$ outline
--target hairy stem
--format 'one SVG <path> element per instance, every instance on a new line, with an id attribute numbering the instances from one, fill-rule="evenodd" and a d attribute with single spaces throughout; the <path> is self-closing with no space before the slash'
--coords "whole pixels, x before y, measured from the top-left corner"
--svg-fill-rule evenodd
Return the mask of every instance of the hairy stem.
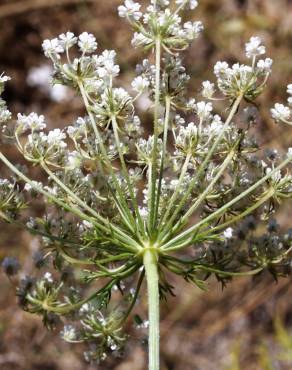
<path id="1" fill-rule="evenodd" d="M 144 258 L 144 263 L 146 274 L 148 293 L 149 331 L 149 370 L 159 370 L 159 318 L 160 314 L 159 309 L 159 285 L 158 266 L 157 255 L 154 249 L 145 249 Z"/>

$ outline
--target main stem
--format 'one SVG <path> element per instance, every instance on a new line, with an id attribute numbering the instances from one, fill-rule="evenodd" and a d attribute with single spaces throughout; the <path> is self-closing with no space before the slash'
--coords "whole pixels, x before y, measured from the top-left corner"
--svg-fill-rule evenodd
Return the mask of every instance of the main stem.
<path id="1" fill-rule="evenodd" d="M 148 346 L 149 356 L 149 370 L 159 370 L 159 318 L 160 314 L 159 305 L 159 285 L 158 266 L 158 262 L 157 255 L 154 249 L 145 249 L 144 258 L 144 263 L 146 274 L 147 285 L 148 291 L 148 304 L 149 326 L 149 342 Z"/>

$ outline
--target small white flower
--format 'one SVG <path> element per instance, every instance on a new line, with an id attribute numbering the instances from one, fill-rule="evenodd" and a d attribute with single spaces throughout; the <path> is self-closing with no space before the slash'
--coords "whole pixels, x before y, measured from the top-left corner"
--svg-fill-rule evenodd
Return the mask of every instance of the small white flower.
<path id="1" fill-rule="evenodd" d="M 191 100 L 190 98 L 186 105 L 187 109 L 191 110 L 195 110 L 196 108 L 196 102 L 195 98 L 191 98 Z"/>
<path id="2" fill-rule="evenodd" d="M 115 65 L 112 60 L 105 60 L 103 66 L 104 67 L 99 67 L 97 70 L 98 76 L 103 79 L 107 77 L 107 78 L 111 76 L 113 77 L 117 77 L 119 75 L 120 69 L 119 65 Z"/>
<path id="3" fill-rule="evenodd" d="M 143 76 L 137 76 L 133 81 L 131 85 L 134 91 L 139 92 L 141 92 L 145 90 L 149 85 L 150 84 L 148 79 L 141 77 Z"/>
<path id="4" fill-rule="evenodd" d="M 53 38 L 55 39 L 49 40 L 47 39 L 43 41 L 42 46 L 44 53 L 46 57 L 56 59 L 60 59 L 60 55 L 59 54 L 64 52 L 64 49 L 57 38 Z"/>
<path id="5" fill-rule="evenodd" d="M 64 148 L 65 147 L 68 145 L 62 140 L 66 138 L 66 134 L 64 133 L 59 129 L 54 129 L 48 133 L 47 140 L 46 140 L 49 145 L 57 145 Z"/>
<path id="6" fill-rule="evenodd" d="M 2 84 L 12 79 L 8 76 L 2 74 L 1 76 L 0 74 L 0 83 Z"/>
<path id="7" fill-rule="evenodd" d="M 42 115 L 38 116 L 35 112 L 33 112 L 28 115 L 23 115 L 19 113 L 18 112 L 17 119 L 17 124 L 23 126 L 24 131 L 25 130 L 28 129 L 33 130 L 35 131 L 44 129 L 46 126 L 46 124 L 44 120 L 44 116 Z"/>
<path id="8" fill-rule="evenodd" d="M 226 239 L 228 239 L 232 238 L 233 234 L 233 229 L 230 227 L 226 229 L 223 234 Z"/>
<path id="9" fill-rule="evenodd" d="M 79 35 L 78 45 L 82 53 L 90 53 L 94 52 L 97 48 L 97 44 L 96 39 L 93 35 L 86 32 L 83 32 L 83 33 Z"/>
<path id="10" fill-rule="evenodd" d="M 42 183 L 40 182 L 34 181 L 33 179 L 32 184 L 32 185 L 28 183 L 25 184 L 24 189 L 25 191 L 29 192 L 35 188 L 35 187 L 38 188 L 42 188 Z"/>
<path id="11" fill-rule="evenodd" d="M 75 327 L 74 327 L 71 325 L 65 325 L 63 330 L 60 334 L 62 339 L 67 342 L 72 342 L 76 341 L 77 337 L 77 333 Z"/>
<path id="12" fill-rule="evenodd" d="M 104 50 L 102 54 L 98 56 L 93 56 L 93 58 L 95 61 L 98 67 L 103 65 L 108 62 L 114 63 L 116 56 L 116 52 L 113 50 L 106 50 L 108 49 Z"/>
<path id="13" fill-rule="evenodd" d="M 292 84 L 289 84 L 287 87 L 287 93 L 290 95 L 292 95 Z"/>
<path id="14" fill-rule="evenodd" d="M 214 73 L 218 79 L 222 74 L 226 74 L 229 70 L 229 66 L 227 62 L 223 61 L 224 62 L 219 61 L 215 64 L 214 69 Z"/>
<path id="15" fill-rule="evenodd" d="M 249 42 L 245 44 L 247 45 L 245 47 L 246 51 L 246 55 L 249 59 L 250 58 L 265 54 L 266 51 L 265 46 L 261 45 L 262 41 L 260 37 L 251 37 Z"/>
<path id="16" fill-rule="evenodd" d="M 84 220 L 82 223 L 85 228 L 88 229 L 92 229 L 93 228 L 93 224 L 91 222 Z"/>
<path id="17" fill-rule="evenodd" d="M 53 283 L 53 278 L 51 273 L 50 272 L 46 272 L 43 277 L 44 279 L 45 280 L 49 283 Z"/>
<path id="18" fill-rule="evenodd" d="M 135 3 L 134 1 L 130 0 L 126 0 L 124 4 L 124 5 L 119 6 L 118 9 L 119 16 L 123 18 L 129 17 L 129 18 L 134 20 L 137 21 L 141 18 L 142 14 L 139 10 L 140 10 L 141 6 L 139 3 Z"/>
<path id="19" fill-rule="evenodd" d="M 68 49 L 70 48 L 77 43 L 77 37 L 75 37 L 74 33 L 70 32 L 67 32 L 65 35 L 64 33 L 59 36 L 59 42 L 61 46 L 65 49 L 68 48 Z"/>
<path id="20" fill-rule="evenodd" d="M 219 115 L 215 115 L 213 118 L 213 119 L 209 128 L 210 133 L 215 134 L 219 134 L 223 128 L 224 125 L 220 116 Z"/>
<path id="21" fill-rule="evenodd" d="M 206 120 L 210 118 L 211 114 L 210 114 L 213 109 L 212 103 L 209 102 L 207 103 L 203 101 L 202 102 L 198 102 L 196 105 L 196 110 L 198 117 L 202 120 Z"/>
<path id="22" fill-rule="evenodd" d="M 257 64 L 257 68 L 262 72 L 266 73 L 270 73 L 271 72 L 271 68 L 273 63 L 273 60 L 269 58 L 267 58 L 263 60 L 259 60 Z"/>
<path id="23" fill-rule="evenodd" d="M 67 162 L 67 166 L 65 166 L 69 169 L 73 169 L 80 168 L 82 162 L 82 158 L 80 154 L 76 151 L 75 151 L 68 153 Z"/>
<path id="24" fill-rule="evenodd" d="M 212 98 L 215 92 L 215 85 L 209 81 L 204 81 L 202 84 L 203 88 L 202 93 L 203 97 L 207 98 L 208 99 Z"/>
<path id="25" fill-rule="evenodd" d="M 139 207 L 139 213 L 141 217 L 143 220 L 147 220 L 148 214 L 149 214 L 148 209 L 147 207 Z"/>
<path id="26" fill-rule="evenodd" d="M 11 119 L 12 115 L 10 111 L 6 109 L 2 109 L 4 110 L 0 110 L 0 123 L 2 123 L 6 122 Z"/>
<path id="27" fill-rule="evenodd" d="M 274 108 L 271 109 L 271 113 L 274 120 L 278 122 L 278 121 L 285 120 L 289 120 L 291 113 L 290 109 L 282 104 L 276 103 L 274 107 Z"/>
<path id="28" fill-rule="evenodd" d="M 277 171 L 276 171 L 270 176 L 273 181 L 278 182 L 282 179 L 281 171 L 279 170 Z M 269 175 L 273 170 L 273 169 L 268 167 L 267 169 L 266 167 L 266 174 Z"/>
<path id="29" fill-rule="evenodd" d="M 90 309 L 91 307 L 89 303 L 84 303 L 81 307 L 79 311 L 81 314 L 85 314 L 90 312 Z"/>
<path id="30" fill-rule="evenodd" d="M 190 40 L 190 41 L 196 38 L 197 38 L 204 28 L 202 22 L 198 21 L 199 22 L 192 22 L 188 21 L 190 22 L 186 22 L 183 26 L 184 33 L 182 34 L 188 39 L 186 40 Z"/>

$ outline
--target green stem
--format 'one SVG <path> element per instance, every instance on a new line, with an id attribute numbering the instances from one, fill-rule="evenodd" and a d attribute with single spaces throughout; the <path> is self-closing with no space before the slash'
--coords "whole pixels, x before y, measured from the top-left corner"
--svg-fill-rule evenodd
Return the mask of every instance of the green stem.
<path id="1" fill-rule="evenodd" d="M 59 185 L 61 189 L 65 191 L 70 197 L 76 203 L 87 211 L 93 216 L 100 221 L 108 225 L 108 221 L 106 220 L 95 211 L 83 201 L 72 191 L 52 172 L 46 164 L 45 162 L 41 161 L 40 164 L 41 166 L 54 182 Z"/>
<path id="2" fill-rule="evenodd" d="M 258 208 L 267 201 L 275 194 L 275 191 L 272 187 L 271 189 L 253 205 L 245 210 L 245 211 L 234 217 L 224 223 L 217 226 L 209 230 L 208 233 L 212 233 L 212 235 L 215 231 L 224 229 L 228 226 L 243 219 L 243 218 L 247 216 Z"/>
<path id="3" fill-rule="evenodd" d="M 222 207 L 199 222 L 186 230 L 171 240 L 161 247 L 162 250 L 173 250 L 180 249 L 186 246 L 185 243 L 182 243 L 179 248 L 174 247 L 173 249 L 172 246 L 177 242 L 179 242 L 182 238 L 186 238 L 203 225 L 211 221 L 216 217 L 221 215 L 233 205 L 248 195 L 255 190 L 273 176 L 276 172 L 280 170 L 284 167 L 290 162 L 291 162 L 291 158 L 288 158 L 282 162 L 279 166 L 275 168 L 265 176 L 249 188 L 227 203 Z"/>
<path id="4" fill-rule="evenodd" d="M 26 183 L 30 184 L 33 189 L 39 193 L 43 195 L 57 205 L 70 212 L 71 212 L 77 216 L 82 220 L 85 220 L 91 223 L 100 230 L 103 230 L 106 234 L 110 230 L 96 221 L 93 217 L 89 216 L 73 205 L 69 205 L 37 185 L 30 179 L 21 172 L 4 156 L 2 152 L 0 152 L 0 160 L 14 173 L 21 179 Z M 108 225 L 117 232 L 115 235 L 119 240 L 125 242 L 128 247 L 130 251 L 136 251 L 141 249 L 140 245 L 135 241 L 127 234 L 122 231 L 115 226 L 108 223 Z"/>
<path id="5" fill-rule="evenodd" d="M 165 117 L 164 122 L 163 143 L 163 149 L 161 161 L 159 177 L 158 188 L 156 197 L 156 201 L 155 218 L 156 220 L 158 217 L 159 203 L 160 199 L 162 183 L 164 167 L 165 162 L 165 158 L 167 150 L 167 144 L 168 130 L 170 113 L 171 101 L 170 97 L 166 97 L 165 102 L 166 100 Z"/>
<path id="6" fill-rule="evenodd" d="M 182 218 L 181 221 L 183 222 L 187 220 L 201 204 L 206 198 L 224 172 L 232 160 L 235 154 L 235 149 L 232 149 L 231 151 L 226 158 L 219 169 L 219 170 L 216 175 L 211 182 L 207 187 L 205 190 L 191 207 Z"/>
<path id="7" fill-rule="evenodd" d="M 200 166 L 198 170 L 190 183 L 188 188 L 185 194 L 182 198 L 172 215 L 168 223 L 166 224 L 164 229 L 167 230 L 171 227 L 177 216 L 180 211 L 185 204 L 188 198 L 197 182 L 201 179 L 201 177 L 205 172 L 205 170 L 213 154 L 224 135 L 233 117 L 237 111 L 241 101 L 244 95 L 239 95 L 237 99 L 236 99 L 220 133 L 214 142 L 206 157 Z"/>
<path id="8" fill-rule="evenodd" d="M 71 206 L 63 202 L 52 194 L 46 191 L 42 188 L 38 186 L 31 180 L 21 172 L 4 156 L 2 152 L 0 152 L 0 160 L 14 173 L 26 183 L 30 184 L 32 188 L 38 192 L 39 193 L 43 195 L 48 199 L 52 201 L 56 204 L 70 212 L 80 217 L 81 219 L 86 220 L 92 223 L 96 226 L 99 227 L 100 225 L 95 222 L 95 220 L 85 214 L 77 208 L 73 206 Z"/>
<path id="9" fill-rule="evenodd" d="M 156 198 L 156 191 L 157 169 L 157 159 L 158 155 L 157 150 L 157 146 L 159 133 L 158 126 L 159 110 L 160 88 L 161 51 L 161 41 L 159 37 L 157 37 L 156 42 L 156 55 L 155 72 L 156 70 L 155 77 L 155 97 L 154 120 L 154 136 L 152 154 L 152 168 L 151 177 L 149 176 L 150 203 L 149 222 L 149 231 L 153 230 L 156 222 L 155 218 Z"/>
<path id="10" fill-rule="evenodd" d="M 180 176 L 176 188 L 169 201 L 168 204 L 166 211 L 164 214 L 160 224 L 163 226 L 164 226 L 164 222 L 166 221 L 172 210 L 172 208 L 178 197 L 181 191 L 181 186 L 184 179 L 186 173 L 188 169 L 189 164 L 192 157 L 192 153 L 190 152 L 189 152 L 186 157 L 183 167 L 182 167 Z"/>
<path id="11" fill-rule="evenodd" d="M 144 263 L 146 274 L 148 293 L 149 331 L 149 370 L 159 370 L 159 318 L 160 314 L 159 309 L 159 285 L 158 266 L 157 255 L 154 249 L 145 249 L 144 258 Z"/>
<path id="12" fill-rule="evenodd" d="M 117 120 L 115 115 L 113 115 L 111 119 L 112 123 L 113 130 L 116 143 L 123 174 L 125 178 L 129 192 L 134 209 L 137 217 L 141 232 L 145 235 L 144 230 L 144 224 L 140 215 L 140 214 L 136 197 L 134 193 L 133 184 L 132 186 L 131 182 L 126 164 L 123 152 L 122 151 L 118 128 Z"/>
<path id="13" fill-rule="evenodd" d="M 95 118 L 91 111 L 91 108 L 88 100 L 87 95 L 82 82 L 78 82 L 79 89 L 85 105 L 86 110 L 90 119 L 91 124 L 102 153 L 107 165 L 107 167 L 113 180 L 117 193 L 119 196 L 119 202 L 120 204 L 118 208 L 120 212 L 122 210 L 121 215 L 127 226 L 128 226 L 132 232 L 133 230 L 131 225 L 135 225 L 135 221 L 133 217 L 125 199 L 124 195 L 112 166 L 110 159 L 108 157 L 107 151 L 105 147 L 101 136 L 96 124 Z"/>
<path id="14" fill-rule="evenodd" d="M 124 324 L 131 313 L 137 301 L 138 297 L 141 287 L 145 274 L 145 269 L 143 269 L 139 277 L 135 293 L 132 301 L 129 307 L 120 323 L 119 323 L 121 327 Z"/>
<path id="15" fill-rule="evenodd" d="M 118 227 L 110 222 L 95 211 L 83 201 L 72 191 L 52 172 L 44 162 L 41 162 L 41 166 L 54 181 L 73 199 L 78 205 L 82 207 L 90 213 L 95 217 L 95 222 L 97 223 L 96 219 L 97 220 L 101 222 L 107 226 L 100 224 L 99 228 L 105 231 L 108 231 L 108 227 L 109 227 L 113 230 L 125 240 L 124 237 L 129 238 L 127 234 L 126 234 Z"/>

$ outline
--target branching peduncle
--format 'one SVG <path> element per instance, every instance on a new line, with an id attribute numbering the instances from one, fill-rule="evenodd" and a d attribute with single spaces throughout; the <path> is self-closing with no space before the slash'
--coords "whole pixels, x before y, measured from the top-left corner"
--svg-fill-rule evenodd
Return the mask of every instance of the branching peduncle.
<path id="1" fill-rule="evenodd" d="M 194 187 L 204 173 L 205 170 L 213 154 L 223 137 L 225 132 L 237 111 L 241 101 L 242 101 L 243 96 L 241 93 L 237 98 L 234 103 L 227 119 L 223 127 L 221 132 L 218 136 L 213 145 L 209 151 L 203 162 L 200 166 L 194 177 L 190 183 L 186 192 L 179 203 L 176 207 L 175 210 L 169 220 L 164 227 L 160 237 L 160 241 L 162 238 L 170 229 L 178 214 L 185 204 Z M 167 209 L 166 213 L 168 214 L 171 211 Z M 175 199 L 173 199 L 171 203 L 172 204 L 174 203 Z M 179 194 L 176 194 L 176 198 L 177 196 Z"/>

